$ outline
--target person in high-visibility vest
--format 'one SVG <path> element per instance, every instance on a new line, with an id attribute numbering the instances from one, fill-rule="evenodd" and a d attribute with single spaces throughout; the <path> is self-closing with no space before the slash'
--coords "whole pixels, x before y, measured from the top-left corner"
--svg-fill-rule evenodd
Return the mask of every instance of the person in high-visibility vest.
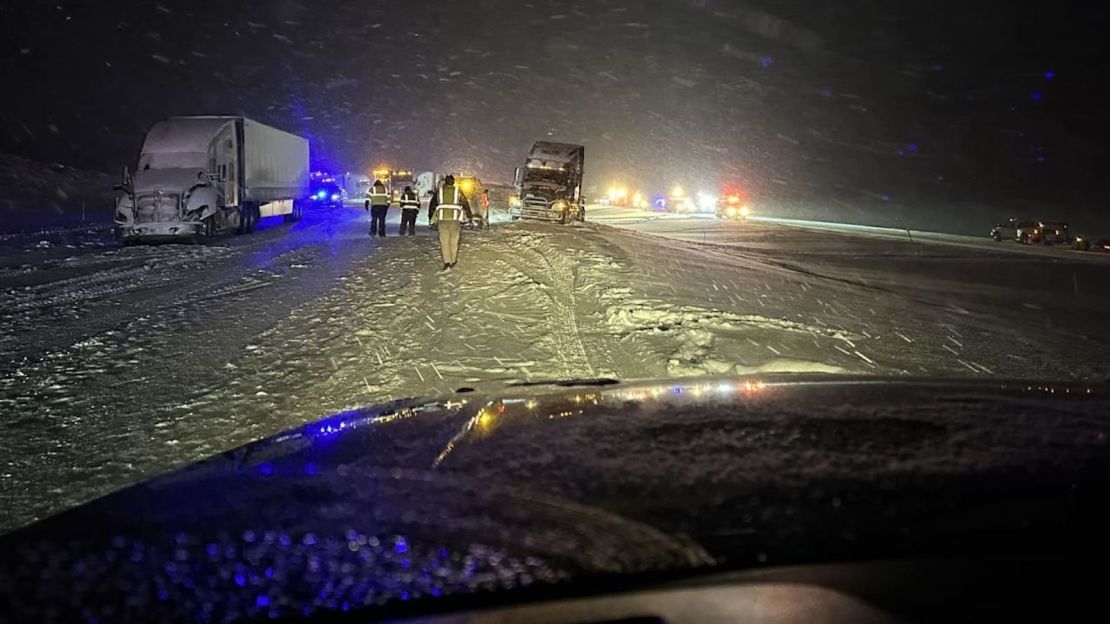
<path id="1" fill-rule="evenodd" d="M 378 179 L 371 188 L 366 205 L 367 210 L 371 212 L 370 236 L 386 237 L 385 224 L 385 220 L 390 200 L 390 196 L 383 183 Z"/>
<path id="2" fill-rule="evenodd" d="M 416 192 L 412 190 L 411 186 L 406 186 L 400 198 L 401 212 L 401 221 L 399 235 L 405 235 L 406 233 L 410 236 L 415 235 L 415 225 L 420 207 L 420 202 Z"/>
<path id="3" fill-rule="evenodd" d="M 437 225 L 444 271 L 451 269 L 456 265 L 463 217 L 468 221 L 472 218 L 469 204 L 467 198 L 459 188 L 455 186 L 455 180 L 453 175 L 447 175 L 440 189 L 433 196 L 429 204 L 429 222 Z"/>

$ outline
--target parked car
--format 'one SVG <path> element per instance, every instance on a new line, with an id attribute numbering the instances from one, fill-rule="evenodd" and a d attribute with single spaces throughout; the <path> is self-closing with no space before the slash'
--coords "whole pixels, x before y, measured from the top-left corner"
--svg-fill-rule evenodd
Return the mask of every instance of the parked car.
<path id="1" fill-rule="evenodd" d="M 1104 253 L 1110 253 L 1110 239 L 1103 239 L 1093 240 L 1080 236 L 1074 238 L 1073 248 L 1077 250 Z"/>
<path id="2" fill-rule="evenodd" d="M 1017 241 L 1026 244 L 1041 244 L 1046 245 L 1073 242 L 1067 224 L 1062 222 L 1037 221 L 1030 226 L 1018 228 L 1017 233 Z"/>
<path id="3" fill-rule="evenodd" d="M 346 198 L 346 192 L 336 184 L 331 182 L 325 182 L 314 187 L 311 197 L 315 204 L 322 207 L 342 207 Z"/>
<path id="4" fill-rule="evenodd" d="M 1000 242 L 1004 240 L 1018 240 L 1018 231 L 1035 227 L 1035 220 L 1012 218 L 1005 222 L 1000 223 L 993 227 L 990 232 L 990 236 L 996 241 Z"/>

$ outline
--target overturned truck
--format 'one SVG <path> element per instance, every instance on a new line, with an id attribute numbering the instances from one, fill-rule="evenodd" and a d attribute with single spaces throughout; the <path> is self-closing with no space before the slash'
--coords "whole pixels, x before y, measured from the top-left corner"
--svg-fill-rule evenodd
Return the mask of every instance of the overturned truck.
<path id="1" fill-rule="evenodd" d="M 582 193 L 582 184 L 584 168 L 584 146 L 571 144 L 548 142 L 536 142 L 529 153 L 524 166 L 516 169 L 514 180 L 516 195 L 510 207 L 510 216 L 514 219 L 533 219 L 565 223 L 585 220 L 585 202 Z"/>

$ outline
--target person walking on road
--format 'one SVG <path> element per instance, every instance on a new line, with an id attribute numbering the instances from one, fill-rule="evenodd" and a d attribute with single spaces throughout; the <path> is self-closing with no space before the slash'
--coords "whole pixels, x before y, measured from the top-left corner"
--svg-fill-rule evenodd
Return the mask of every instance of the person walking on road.
<path id="1" fill-rule="evenodd" d="M 383 183 L 378 179 L 371 188 L 366 205 L 371 214 L 370 235 L 372 237 L 376 235 L 380 237 L 386 237 L 385 224 L 385 220 L 390 200 L 390 196 Z"/>
<path id="2" fill-rule="evenodd" d="M 455 180 L 453 175 L 447 175 L 440 189 L 431 199 L 429 206 L 429 222 L 437 225 L 444 271 L 451 269 L 457 264 L 457 258 L 460 241 L 462 223 L 464 215 L 468 221 L 472 218 L 468 200 L 459 188 L 455 186 Z"/>
<path id="3" fill-rule="evenodd" d="M 415 225 L 420 206 L 420 201 L 415 191 L 412 190 L 411 186 L 406 186 L 400 198 L 401 212 L 401 221 L 399 235 L 405 235 L 406 233 L 410 236 L 415 235 Z"/>
<path id="4" fill-rule="evenodd" d="M 483 189 L 481 197 L 481 210 L 479 228 L 484 229 L 489 226 L 489 206 L 490 202 L 488 189 Z"/>

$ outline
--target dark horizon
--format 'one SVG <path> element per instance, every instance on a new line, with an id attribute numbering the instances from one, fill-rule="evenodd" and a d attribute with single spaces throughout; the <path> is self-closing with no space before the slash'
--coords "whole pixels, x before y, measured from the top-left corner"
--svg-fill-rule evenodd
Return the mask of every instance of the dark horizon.
<path id="1" fill-rule="evenodd" d="M 1010 7 L 1004 12 L 949 2 L 889 7 L 868 2 L 798 3 L 786 8 L 763 2 L 666 1 L 429 2 L 332 2 L 329 9 L 294 1 L 235 3 L 167 1 L 150 5 L 133 0 L 110 4 L 51 2 L 4 8 L 3 71 L 11 93 L 0 120 L 0 152 L 109 172 L 134 163 L 145 129 L 163 117 L 187 114 L 240 114 L 304 135 L 312 141 L 314 166 L 338 171 L 367 169 L 379 164 L 468 172 L 505 182 L 533 140 L 554 139 L 587 145 L 587 184 L 601 189 L 616 181 L 654 192 L 678 181 L 706 187 L 740 184 L 767 204 L 818 202 L 921 219 L 930 211 L 954 215 L 975 204 L 1003 214 L 1050 203 L 1078 219 L 1100 220 L 1108 133 L 1106 97 L 1094 85 L 1101 81 L 1106 17 Z"/>

